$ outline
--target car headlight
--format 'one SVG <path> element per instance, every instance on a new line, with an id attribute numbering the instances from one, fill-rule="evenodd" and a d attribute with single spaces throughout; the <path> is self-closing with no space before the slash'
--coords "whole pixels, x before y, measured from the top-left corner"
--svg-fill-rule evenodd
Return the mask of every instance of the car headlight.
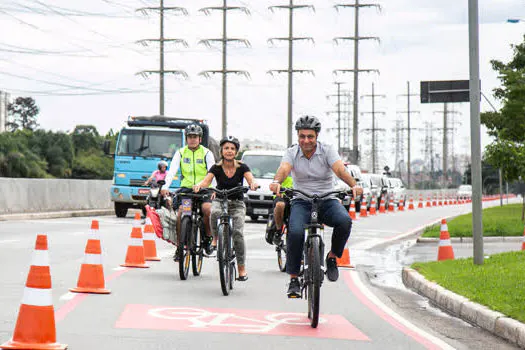
<path id="1" fill-rule="evenodd" d="M 151 188 L 150 191 L 152 197 L 157 197 L 159 192 L 160 188 Z"/>

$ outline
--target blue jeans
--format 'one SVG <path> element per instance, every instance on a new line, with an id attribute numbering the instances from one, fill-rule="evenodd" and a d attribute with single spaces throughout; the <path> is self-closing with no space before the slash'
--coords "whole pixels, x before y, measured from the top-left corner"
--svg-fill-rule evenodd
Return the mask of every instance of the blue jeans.
<path id="1" fill-rule="evenodd" d="M 310 223 L 311 203 L 305 200 L 300 199 L 292 200 L 287 239 L 287 261 L 286 265 L 287 273 L 297 275 L 300 271 L 300 267 L 303 254 L 305 235 L 304 226 Z M 319 221 L 329 226 L 334 228 L 331 240 L 331 250 L 337 257 L 341 257 L 350 234 L 352 221 L 345 209 L 337 199 L 328 199 L 323 201 L 319 202 Z"/>

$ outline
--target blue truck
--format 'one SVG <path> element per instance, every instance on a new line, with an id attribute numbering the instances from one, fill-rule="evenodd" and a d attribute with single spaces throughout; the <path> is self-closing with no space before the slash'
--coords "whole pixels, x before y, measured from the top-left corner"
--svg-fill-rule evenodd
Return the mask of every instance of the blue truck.
<path id="1" fill-rule="evenodd" d="M 208 126 L 204 120 L 194 119 L 175 118 L 164 116 L 129 116 L 126 124 L 119 132 L 114 154 L 110 154 L 110 144 L 108 140 L 104 144 L 104 153 L 114 156 L 114 170 L 113 183 L 110 190 L 111 200 L 114 204 L 115 216 L 120 217 L 126 217 L 129 208 L 143 209 L 149 192 L 149 187 L 144 186 L 144 183 L 153 171 L 157 169 L 157 164 L 161 159 L 170 163 L 175 152 L 177 150 L 185 145 L 184 128 L 190 124 L 199 124 L 203 129 L 203 139 L 202 144 L 210 149 L 216 156 L 218 151 L 218 143 L 210 136 Z M 177 189 L 180 185 L 180 170 L 172 182 L 170 189 Z"/>

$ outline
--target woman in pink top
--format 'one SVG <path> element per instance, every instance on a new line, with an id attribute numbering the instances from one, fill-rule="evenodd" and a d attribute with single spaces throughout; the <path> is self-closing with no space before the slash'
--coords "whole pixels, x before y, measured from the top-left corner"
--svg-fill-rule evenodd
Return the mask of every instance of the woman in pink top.
<path id="1" fill-rule="evenodd" d="M 158 164 L 158 170 L 155 170 L 143 185 L 147 186 L 155 179 L 156 182 L 165 180 L 167 173 L 167 167 L 168 165 L 166 161 L 159 161 Z"/>

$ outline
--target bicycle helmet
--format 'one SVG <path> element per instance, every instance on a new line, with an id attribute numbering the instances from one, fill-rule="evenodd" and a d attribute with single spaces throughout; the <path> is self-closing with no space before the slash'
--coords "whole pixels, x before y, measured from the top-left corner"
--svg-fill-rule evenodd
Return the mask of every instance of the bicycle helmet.
<path id="1" fill-rule="evenodd" d="M 160 161 L 159 161 L 157 165 L 159 171 L 160 169 L 161 171 L 162 166 L 165 166 L 167 170 L 168 166 L 168 163 L 166 161 L 162 160 Z"/>
<path id="2" fill-rule="evenodd" d="M 223 138 L 222 138 L 220 142 L 220 147 L 222 148 L 223 145 L 228 142 L 233 143 L 236 147 L 237 151 L 239 151 L 240 147 L 240 143 L 238 139 L 233 136 L 227 136 Z"/>
<path id="3" fill-rule="evenodd" d="M 296 121 L 295 128 L 297 130 L 305 130 L 303 129 L 313 130 L 318 133 L 320 132 L 321 128 L 321 124 L 317 118 L 313 116 L 303 116 Z"/>
<path id="4" fill-rule="evenodd" d="M 202 137 L 203 133 L 202 127 L 198 125 L 194 124 L 189 124 L 185 129 L 185 134 L 186 136 L 191 135 L 196 135 L 200 137 Z"/>

